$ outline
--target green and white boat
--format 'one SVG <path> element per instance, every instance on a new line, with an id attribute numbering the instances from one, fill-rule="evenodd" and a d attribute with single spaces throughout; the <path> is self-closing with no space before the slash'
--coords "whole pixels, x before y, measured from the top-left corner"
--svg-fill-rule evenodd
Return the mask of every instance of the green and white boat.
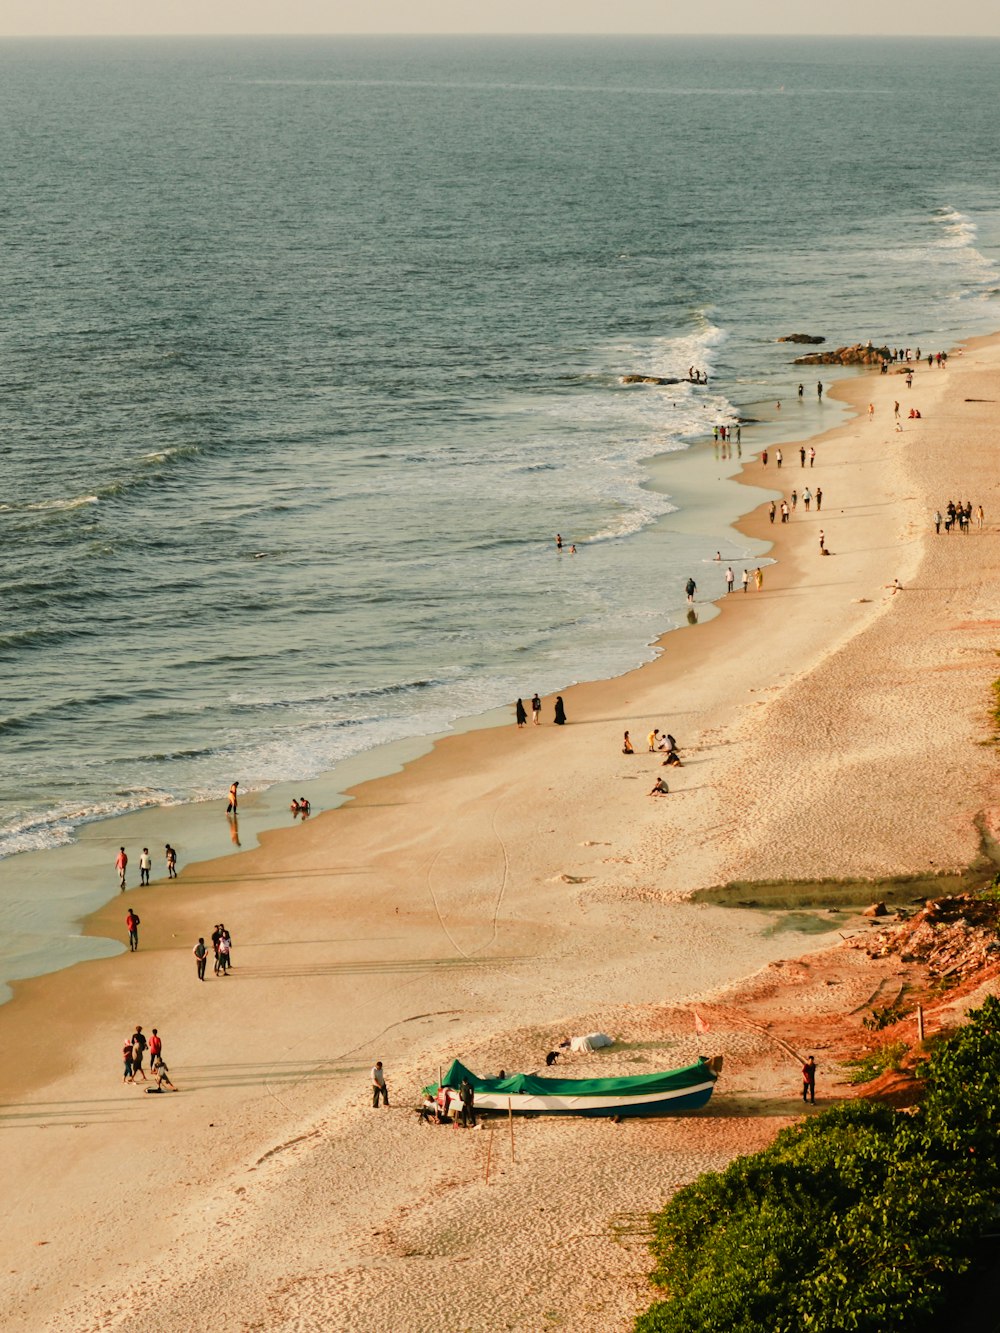
<path id="1" fill-rule="evenodd" d="M 667 1115 L 699 1109 L 708 1102 L 722 1067 L 722 1056 L 702 1057 L 692 1065 L 657 1073 L 624 1077 L 587 1079 L 550 1078 L 532 1074 L 518 1074 L 501 1078 L 479 1078 L 458 1061 L 454 1061 L 440 1081 L 424 1090 L 428 1096 L 436 1097 L 441 1087 L 450 1090 L 457 1106 L 460 1084 L 466 1078 L 474 1089 L 476 1110 L 527 1115 L 558 1115 L 635 1117 Z"/>

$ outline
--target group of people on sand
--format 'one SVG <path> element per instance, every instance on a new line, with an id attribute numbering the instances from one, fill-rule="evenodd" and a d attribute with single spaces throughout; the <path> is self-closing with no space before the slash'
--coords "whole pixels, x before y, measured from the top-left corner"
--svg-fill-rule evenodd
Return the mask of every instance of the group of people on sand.
<path id="1" fill-rule="evenodd" d="M 477 1124 L 475 1105 L 475 1091 L 468 1078 L 462 1078 L 457 1094 L 452 1089 L 445 1086 L 439 1087 L 435 1096 L 426 1095 L 420 1111 L 420 1122 L 439 1125 L 444 1124 L 475 1128 Z M 451 1114 L 454 1105 L 456 1114 Z"/>
<path id="2" fill-rule="evenodd" d="M 561 695 L 555 698 L 553 721 L 555 725 L 564 726 L 567 721 L 563 699 Z M 533 725 L 540 725 L 542 705 L 540 697 L 536 691 L 530 702 L 530 706 Z M 515 708 L 516 724 L 519 729 L 523 728 L 527 722 L 527 711 L 523 702 L 522 698 L 517 698 Z"/>
<path id="3" fill-rule="evenodd" d="M 169 1076 L 169 1072 L 162 1053 L 162 1041 L 156 1028 L 152 1029 L 148 1042 L 141 1025 L 136 1025 L 134 1032 L 123 1047 L 123 1083 L 134 1083 L 139 1076 L 144 1083 L 152 1083 L 146 1087 L 146 1093 L 164 1093 L 168 1087 L 172 1091 L 178 1091 Z M 150 1057 L 150 1080 L 146 1076 L 144 1066 L 147 1049 Z"/>
<path id="4" fill-rule="evenodd" d="M 228 977 L 231 965 L 232 943 L 231 935 L 225 925 L 220 923 L 214 927 L 211 937 L 211 946 L 214 956 L 214 975 Z M 201 981 L 205 980 L 208 950 L 204 937 L 200 937 L 192 951 L 196 961 L 197 978 Z"/>
<path id="5" fill-rule="evenodd" d="M 814 493 L 807 485 L 800 494 L 797 488 L 793 488 L 788 499 L 782 499 L 780 504 L 772 499 L 769 505 L 769 519 L 772 526 L 780 512 L 781 523 L 789 523 L 792 514 L 797 510 L 798 503 L 801 498 L 805 512 L 809 512 L 814 501 L 817 513 L 822 511 L 823 492 L 821 487 L 817 487 Z"/>
<path id="6" fill-rule="evenodd" d="M 125 892 L 127 885 L 126 881 L 129 859 L 125 847 L 121 846 L 115 860 L 115 867 L 119 882 L 121 892 Z M 144 847 L 139 858 L 140 888 L 149 884 L 152 865 L 152 860 L 148 847 Z M 177 852 L 170 844 L 165 844 L 165 864 L 168 878 L 177 878 Z"/>
<path id="7" fill-rule="evenodd" d="M 949 500 L 946 506 L 944 515 L 940 510 L 935 510 L 934 519 L 936 533 L 940 534 L 942 525 L 949 536 L 953 528 L 957 526 L 961 532 L 968 536 L 974 518 L 977 530 L 982 530 L 985 518 L 983 506 L 978 504 L 974 510 L 971 501 L 956 504 L 953 500 Z"/>
<path id="8" fill-rule="evenodd" d="M 649 753 L 664 753 L 662 765 L 670 767 L 683 767 L 676 740 L 670 732 L 662 732 L 655 727 L 647 734 L 647 749 Z M 669 787 L 662 775 L 656 781 L 649 794 L 654 795 L 669 794 Z M 630 756 L 636 752 L 630 737 L 630 732 L 626 730 L 623 737 L 622 754 Z"/>

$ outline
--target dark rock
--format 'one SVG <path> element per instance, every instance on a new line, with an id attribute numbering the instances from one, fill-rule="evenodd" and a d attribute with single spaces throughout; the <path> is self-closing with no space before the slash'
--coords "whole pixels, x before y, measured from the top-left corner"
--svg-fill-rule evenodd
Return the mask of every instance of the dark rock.
<path id="1" fill-rule="evenodd" d="M 795 333 L 795 334 L 784 336 L 777 339 L 778 343 L 786 343 L 807 344 L 812 345 L 821 344 L 826 341 L 825 337 L 809 335 L 801 333 Z"/>
<path id="2" fill-rule="evenodd" d="M 620 377 L 620 383 L 627 384 L 674 385 L 680 383 L 680 379 L 676 378 L 654 376 L 650 376 L 635 374 L 630 374 Z"/>
<path id="3" fill-rule="evenodd" d="M 891 353 L 888 347 L 874 347 L 871 343 L 859 344 L 848 347 L 842 347 L 830 352 L 808 354 L 793 361 L 794 365 L 879 365 L 884 361 L 891 361 Z"/>

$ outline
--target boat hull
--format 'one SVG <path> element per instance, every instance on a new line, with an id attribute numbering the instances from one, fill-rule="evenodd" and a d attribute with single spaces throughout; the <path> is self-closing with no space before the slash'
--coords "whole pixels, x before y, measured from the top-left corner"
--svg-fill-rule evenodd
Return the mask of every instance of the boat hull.
<path id="1" fill-rule="evenodd" d="M 477 1092 L 475 1104 L 477 1112 L 523 1115 L 565 1115 L 592 1117 L 647 1117 L 667 1115 L 700 1109 L 708 1103 L 715 1085 L 714 1079 L 697 1086 L 675 1092 L 624 1097 L 604 1096 L 547 1096 Z"/>
<path id="2" fill-rule="evenodd" d="M 520 1074 L 492 1079 L 478 1077 L 459 1062 L 454 1060 L 441 1082 L 424 1089 L 425 1095 L 439 1100 L 445 1093 L 452 1102 L 458 1102 L 460 1086 L 468 1084 L 473 1088 L 476 1110 L 488 1114 L 547 1115 L 625 1118 L 663 1116 L 698 1110 L 708 1102 L 722 1067 L 722 1057 L 702 1058 L 692 1065 L 647 1075 L 582 1079 L 555 1078 L 536 1074 Z"/>

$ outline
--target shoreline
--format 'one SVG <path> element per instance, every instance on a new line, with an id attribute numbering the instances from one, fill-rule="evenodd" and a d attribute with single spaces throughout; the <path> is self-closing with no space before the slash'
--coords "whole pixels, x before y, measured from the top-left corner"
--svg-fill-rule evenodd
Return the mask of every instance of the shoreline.
<path id="1" fill-rule="evenodd" d="M 117 956 L 125 949 L 116 936 L 95 935 L 84 927 L 89 918 L 110 908 L 115 901 L 112 867 L 117 847 L 124 842 L 130 856 L 130 878 L 138 879 L 138 849 L 149 844 L 155 865 L 150 889 L 167 887 L 166 872 L 157 875 L 166 841 L 178 848 L 182 878 L 186 867 L 260 846 L 261 835 L 289 828 L 288 804 L 292 796 L 308 786 L 316 818 L 342 806 L 358 786 L 393 774 L 424 756 L 447 737 L 506 725 L 510 705 L 501 705 L 477 714 L 458 717 L 447 731 L 409 736 L 355 754 L 311 780 L 283 780 L 243 796 L 239 823 L 220 838 L 219 802 L 198 801 L 146 807 L 81 822 L 66 845 L 17 853 L 0 861 L 0 876 L 10 876 L 13 921 L 22 921 L 24 944 L 0 981 L 0 1005 L 11 1002 L 18 984 L 88 961 Z M 743 509 L 737 491 L 721 509 L 706 500 L 712 483 L 750 485 L 740 458 L 721 458 L 707 438 L 684 449 L 648 456 L 649 487 L 680 501 L 678 510 L 658 521 L 664 538 L 675 532 L 702 536 L 715 518 L 724 532 L 738 533 L 753 509 Z M 46 898 L 46 888 L 56 880 L 78 886 L 65 919 L 71 928 L 54 936 L 45 921 L 30 921 L 31 905 Z M 676 622 L 667 626 L 646 647 L 647 656 L 619 674 L 576 683 L 601 685 L 640 670 L 664 653 L 669 636 L 684 626 L 679 605 Z M 784 421 L 774 416 L 755 419 L 749 430 L 766 438 L 748 442 L 748 454 L 795 435 L 788 415 Z M 717 614 L 724 597 L 720 595 L 699 599 L 702 616 Z M 771 544 L 762 532 L 752 540 L 767 546 L 752 558 L 772 562 Z M 860 372 L 836 366 L 842 382 L 851 382 Z M 227 837 L 235 844 L 231 849 L 218 845 Z M 840 425 L 845 418 L 846 404 L 840 403 Z"/>
<path id="2" fill-rule="evenodd" d="M 794 1105 L 746 1111 L 748 1050 L 767 1051 L 781 1090 L 789 1058 L 722 1018 L 712 1032 L 733 1068 L 715 1115 L 644 1124 L 627 1137 L 603 1123 L 521 1131 L 518 1157 L 484 1193 L 484 1135 L 427 1135 L 409 1113 L 407 1095 L 447 1052 L 529 1068 L 575 1022 L 614 1025 L 622 1047 L 611 1058 L 652 1068 L 678 1064 L 696 1047 L 690 1004 L 734 1008 L 733 988 L 809 969 L 782 961 L 833 944 L 839 915 L 825 935 L 768 932 L 768 914 L 690 904 L 691 891 L 730 879 L 846 872 L 867 876 L 962 862 L 975 840 L 974 815 L 988 808 L 996 755 L 982 746 L 987 688 L 995 672 L 996 484 L 975 442 L 991 408 L 961 399 L 961 384 L 996 375 L 1000 337 L 976 341 L 913 390 L 925 419 L 897 434 L 885 421 L 898 378 L 851 377 L 850 402 L 877 401 L 875 424 L 858 415 L 815 441 L 831 559 L 818 560 L 815 513 L 774 532 L 779 554 L 760 593 L 737 593 L 696 634 L 670 631 L 655 660 L 621 677 L 564 690 L 570 726 L 453 733 L 398 773 L 352 789 L 350 802 L 297 829 L 262 834 L 260 848 L 202 864 L 144 911 L 139 953 L 25 981 L 0 1015 L 5 1051 L 7 1210 L 12 1272 L 4 1281 L 12 1327 L 171 1329 L 176 1310 L 240 1290 L 242 1317 L 276 1325 L 296 1317 L 367 1330 L 391 1287 L 407 1328 L 433 1327 L 445 1299 L 472 1330 L 507 1292 L 516 1328 L 533 1328 L 554 1304 L 575 1328 L 607 1333 L 649 1299 L 638 1252 L 620 1303 L 610 1313 L 554 1240 L 566 1234 L 587 1271 L 623 1274 L 606 1222 L 618 1207 L 637 1208 L 734 1153 L 733 1121 L 748 1147 L 794 1116 Z M 115 1086 L 121 1028 L 136 1021 L 160 1026 L 179 1097 L 149 1098 Z M 988 511 L 983 534 L 935 538 L 926 514 L 956 470 Z M 214 918 L 234 930 L 234 977 L 198 986 L 189 949 Z M 643 750 L 651 724 L 677 733 L 685 760 L 663 801 L 645 795 L 661 761 Z M 385 1058 L 396 1105 L 383 1115 L 366 1106 L 367 1068 Z M 122 1137 L 148 1170 L 147 1189 L 120 1197 Z M 804 999 L 787 987 L 766 1012 L 777 1037 L 790 1028 Z M 126 902 L 116 899 L 88 919 L 87 930 L 118 931 Z M 158 1274 L 120 1288 L 119 1255 Z M 766 510 L 755 509 L 739 526 L 753 539 L 769 533 Z M 536 1256 L 536 1295 L 523 1289 L 525 1251 Z M 540 1173 L 552 1195 L 549 1216 L 537 1205 Z M 748 459 L 741 477 L 758 486 L 765 469 Z M 623 728 L 632 729 L 637 755 L 619 754 Z M 837 1004 L 865 987 L 844 977 Z M 60 1179 L 59 1191 L 38 1191 L 38 1175 Z M 86 1208 L 94 1232 L 80 1235 L 79 1208 Z M 801 482 L 799 467 L 785 466 L 783 483 Z"/>

